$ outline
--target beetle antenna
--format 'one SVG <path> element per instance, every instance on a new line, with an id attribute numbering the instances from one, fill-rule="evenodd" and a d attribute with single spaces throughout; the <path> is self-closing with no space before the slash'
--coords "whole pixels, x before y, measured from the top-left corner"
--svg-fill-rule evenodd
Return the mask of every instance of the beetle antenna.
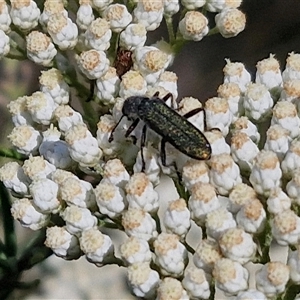
<path id="1" fill-rule="evenodd" d="M 113 135 L 116 129 L 125 115 L 122 115 L 122 116 L 112 130 L 110 136 L 108 140 L 110 142 L 112 142 L 114 138 Z"/>

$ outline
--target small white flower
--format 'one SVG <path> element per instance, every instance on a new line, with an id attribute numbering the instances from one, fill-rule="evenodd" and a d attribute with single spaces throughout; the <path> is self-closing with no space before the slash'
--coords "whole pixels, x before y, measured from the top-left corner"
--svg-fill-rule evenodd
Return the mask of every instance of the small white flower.
<path id="1" fill-rule="evenodd" d="M 4 31 L 5 33 L 9 33 L 11 29 L 10 30 L 11 18 L 9 12 L 9 7 L 4 0 L 1 1 L 0 14 L 0 30 Z"/>
<path id="2" fill-rule="evenodd" d="M 36 208 L 35 208 L 30 200 L 26 198 L 21 198 L 23 199 L 17 199 L 12 203 L 11 212 L 12 215 L 14 219 L 19 221 L 23 227 L 28 228 L 32 230 L 38 230 L 44 227 L 49 223 L 50 219 L 50 214 L 44 214 L 36 210 Z"/>
<path id="3" fill-rule="evenodd" d="M 96 197 L 96 201 L 99 209 L 102 214 L 107 215 L 111 218 L 115 218 L 120 216 L 122 212 L 126 209 L 128 205 L 125 197 L 125 193 L 123 189 L 115 185 L 107 180 L 103 179 L 97 186 L 94 191 Z"/>
<path id="4" fill-rule="evenodd" d="M 78 238 L 74 235 L 71 234 L 63 227 L 54 226 L 52 227 L 47 228 L 46 235 L 45 245 L 53 251 L 56 256 L 61 257 L 68 260 L 74 259 L 78 259 L 82 254 L 81 250 L 79 246 L 79 242 Z"/>
<path id="5" fill-rule="evenodd" d="M 114 138 L 114 140 L 110 142 L 109 139 L 111 135 L 112 131 L 115 127 L 116 124 L 113 117 L 109 114 L 101 116 L 99 121 L 97 124 L 97 136 L 98 146 L 102 149 L 103 153 L 109 157 L 109 156 L 113 156 L 120 151 L 121 145 L 118 141 L 118 138 Z"/>
<path id="6" fill-rule="evenodd" d="M 145 173 L 136 173 L 131 176 L 125 188 L 126 192 L 126 197 L 130 208 L 141 209 L 146 212 L 153 213 L 157 211 L 159 207 L 159 195 L 154 189 L 153 185 Z"/>
<path id="7" fill-rule="evenodd" d="M 83 124 L 83 120 L 81 114 L 72 109 L 69 105 L 60 105 L 55 109 L 53 117 L 55 118 L 58 123 L 58 126 L 61 132 L 65 134 L 72 126 L 80 124 Z"/>
<path id="8" fill-rule="evenodd" d="M 51 124 L 50 128 L 47 131 L 43 132 L 43 140 L 39 147 L 39 154 L 45 158 L 49 162 L 58 168 L 64 169 L 68 169 L 74 164 L 72 159 L 71 159 L 67 143 L 60 139 L 61 133 Z"/>
<path id="9" fill-rule="evenodd" d="M 300 237 L 300 218 L 296 215 L 294 211 L 288 209 L 276 214 L 273 220 L 271 228 L 272 228 L 272 235 L 279 245 L 285 246 L 288 245 L 296 245 L 299 243 Z"/>
<path id="10" fill-rule="evenodd" d="M 265 294 L 257 290 L 253 289 L 249 289 L 249 290 L 239 292 L 235 300 L 267 300 L 267 298 Z"/>
<path id="11" fill-rule="evenodd" d="M 87 260 L 92 263 L 99 267 L 110 261 L 113 257 L 114 247 L 110 237 L 107 235 L 103 234 L 95 227 L 86 229 L 82 232 L 80 239 L 79 237 L 80 243 L 80 248 L 85 254 Z"/>
<path id="12" fill-rule="evenodd" d="M 128 11 L 126 6 L 122 4 L 112 4 L 107 7 L 104 11 L 102 15 L 109 22 L 111 30 L 115 32 L 120 32 L 130 24 L 132 20 L 132 16 Z"/>
<path id="13" fill-rule="evenodd" d="M 22 167 L 23 169 L 25 174 L 32 180 L 37 180 L 43 178 L 49 178 L 51 175 L 56 169 L 56 167 L 47 161 L 42 157 L 40 156 L 36 156 L 34 157 L 30 156 L 29 159 L 25 160 L 23 165 Z"/>
<path id="14" fill-rule="evenodd" d="M 233 161 L 232 157 L 228 154 L 222 154 L 218 155 L 215 155 L 211 157 L 210 164 L 210 183 L 217 189 L 218 193 L 225 196 L 228 195 L 234 186 L 242 182 L 242 179 L 240 174 L 240 170 L 237 164 Z"/>
<path id="15" fill-rule="evenodd" d="M 8 103 L 7 107 L 9 111 L 12 116 L 12 121 L 15 126 L 16 127 L 22 125 L 30 125 L 32 126 L 34 122 L 32 119 L 30 112 L 28 111 L 26 103 L 27 103 L 28 96 L 23 96 L 19 97 L 15 100 Z"/>
<path id="16" fill-rule="evenodd" d="M 231 8 L 237 8 L 241 5 L 242 1 L 243 0 L 236 0 L 232 1 L 224 0 L 206 0 L 206 9 L 211 12 L 218 12 Z"/>
<path id="17" fill-rule="evenodd" d="M 30 183 L 30 179 L 26 176 L 21 166 L 16 162 L 9 162 L 5 164 L 0 168 L 0 179 L 3 183 L 7 189 L 8 189 L 13 193 L 24 196 L 29 194 L 29 190 L 28 187 Z"/>
<path id="18" fill-rule="evenodd" d="M 250 139 L 246 133 L 240 132 L 238 132 L 232 136 L 231 141 L 231 151 L 233 159 L 239 166 L 242 172 L 244 171 L 245 172 L 249 173 L 253 166 L 255 157 L 259 153 L 259 149 L 257 145 Z"/>
<path id="19" fill-rule="evenodd" d="M 278 187 L 272 190 L 267 200 L 267 208 L 270 213 L 277 214 L 282 212 L 291 208 L 292 201 L 291 200 L 287 195 L 286 193 L 282 191 L 282 189 Z"/>
<path id="20" fill-rule="evenodd" d="M 125 232 L 128 236 L 136 236 L 136 237 L 144 239 L 148 241 L 156 237 L 158 234 L 156 230 L 156 225 L 150 214 L 139 209 L 129 209 L 123 213 L 122 220 L 122 224 L 124 228 Z"/>
<path id="21" fill-rule="evenodd" d="M 180 100 L 178 107 L 178 109 L 179 114 L 184 116 L 194 110 L 199 110 L 199 112 L 188 118 L 189 122 L 190 122 L 201 131 L 205 131 L 204 124 L 204 111 L 203 106 L 199 99 L 192 97 L 185 97 Z M 169 103 L 171 104 L 169 106 L 175 109 L 177 108 L 173 103 Z"/>
<path id="22" fill-rule="evenodd" d="M 158 86 L 156 87 L 161 87 L 165 89 L 167 91 L 172 94 L 173 98 L 173 102 L 174 101 L 177 99 L 178 95 L 178 91 L 177 82 L 178 78 L 176 74 L 172 72 L 168 71 L 164 71 L 160 76 L 156 84 Z"/>
<path id="23" fill-rule="evenodd" d="M 205 183 L 205 184 L 209 183 L 209 172 L 207 164 L 203 161 L 194 160 L 190 159 L 192 160 L 188 160 L 186 164 L 184 165 L 182 173 L 182 180 L 185 186 L 188 190 L 191 190 L 194 185 L 199 182 Z"/>
<path id="24" fill-rule="evenodd" d="M 72 49 L 76 46 L 78 39 L 78 29 L 76 24 L 72 22 L 72 20 L 63 14 L 59 13 L 55 13 L 55 14 L 50 15 L 47 25 L 47 29 L 54 43 L 62 50 Z"/>
<path id="25" fill-rule="evenodd" d="M 168 55 L 162 51 L 155 47 L 151 46 L 145 46 L 143 47 L 139 47 L 134 50 L 134 68 L 142 74 L 146 81 L 148 85 L 154 85 L 157 81 L 162 72 L 167 68 L 168 64 Z"/>
<path id="26" fill-rule="evenodd" d="M 205 223 L 206 227 L 207 235 L 212 238 L 216 240 L 220 239 L 219 238 L 227 229 L 236 227 L 236 222 L 232 214 L 224 208 L 222 207 L 217 209 L 216 209 L 211 212 L 207 214 Z"/>
<path id="27" fill-rule="evenodd" d="M 122 163 L 119 159 L 112 159 L 107 161 L 104 167 L 103 174 L 103 179 L 107 180 L 113 184 L 122 188 L 125 188 L 126 183 L 127 183 L 130 178 L 129 174 Z"/>
<path id="28" fill-rule="evenodd" d="M 258 131 L 258 129 L 255 124 L 252 123 L 247 117 L 243 116 L 239 118 L 233 123 L 233 128 L 232 132 L 233 134 L 237 132 L 243 132 L 247 134 L 251 139 L 254 143 L 258 144 L 258 143 L 260 140 L 260 134 Z"/>
<path id="29" fill-rule="evenodd" d="M 270 151 L 263 150 L 258 153 L 255 159 L 254 165 L 251 171 L 250 177 L 249 179 L 255 191 L 259 194 L 263 195 L 268 196 L 273 189 L 281 186 L 281 182 L 282 172 L 280 168 L 280 164 L 277 156 L 274 152 Z"/>
<path id="30" fill-rule="evenodd" d="M 290 270 L 290 278 L 294 284 L 300 285 L 300 257 L 299 253 L 300 247 L 298 244 L 295 251 L 293 251 L 290 249 L 289 248 L 287 264 Z"/>
<path id="31" fill-rule="evenodd" d="M 164 0 L 164 15 L 168 17 L 170 17 L 172 16 L 178 12 L 180 8 L 179 1 L 177 0 Z"/>
<path id="32" fill-rule="evenodd" d="M 120 251 L 122 259 L 129 265 L 145 262 L 150 263 L 150 262 L 152 258 L 152 253 L 150 250 L 148 242 L 146 240 L 132 236 L 132 237 L 127 238 L 122 244 L 120 247 Z"/>
<path id="33" fill-rule="evenodd" d="M 257 83 L 250 83 L 247 87 L 245 93 L 243 104 L 245 109 L 245 114 L 251 119 L 258 121 L 262 120 L 271 113 L 271 110 L 274 103 L 270 93 L 265 85 Z"/>
<path id="34" fill-rule="evenodd" d="M 77 178 L 77 176 L 72 173 L 71 172 L 60 169 L 56 169 L 51 175 L 51 179 L 59 185 L 63 184 L 64 181 L 69 178 Z"/>
<path id="35" fill-rule="evenodd" d="M 237 83 L 231 82 L 227 82 L 229 83 L 224 83 L 218 87 L 218 97 L 222 98 L 227 100 L 229 107 L 230 110 L 232 114 L 232 122 L 236 121 L 240 116 L 244 114 L 243 99 L 242 94 L 241 96 L 241 91 Z"/>
<path id="36" fill-rule="evenodd" d="M 227 204 L 228 209 L 231 213 L 235 214 L 247 203 L 256 199 L 256 194 L 253 188 L 246 184 L 242 183 L 240 183 L 233 188 L 228 197 L 228 206 Z"/>
<path id="37" fill-rule="evenodd" d="M 109 61 L 104 51 L 98 51 L 93 49 L 81 53 L 80 56 L 76 56 L 76 60 L 79 68 L 84 75 L 89 79 L 94 80 L 92 79 L 97 79 L 104 75 L 108 70 L 109 68 Z"/>
<path id="38" fill-rule="evenodd" d="M 183 287 L 186 289 L 190 297 L 193 298 L 209 299 L 210 295 L 210 276 L 209 276 L 201 269 L 199 269 L 195 267 L 191 267 L 187 269 L 186 268 L 185 273 L 182 282 Z"/>
<path id="39" fill-rule="evenodd" d="M 241 11 L 237 9 L 233 8 L 223 9 L 219 14 L 218 13 L 215 17 L 216 27 L 218 28 L 221 35 L 226 38 L 234 37 L 237 35 L 245 29 L 246 22 L 246 18 L 245 14 Z"/>
<path id="40" fill-rule="evenodd" d="M 289 150 L 291 139 L 290 135 L 288 130 L 284 128 L 277 124 L 273 125 L 271 125 L 268 129 L 266 134 L 267 138 L 264 147 L 265 150 L 269 150 L 275 152 L 277 155 L 280 161 L 282 161 L 287 151 Z"/>
<path id="41" fill-rule="evenodd" d="M 114 104 L 119 91 L 120 81 L 119 77 L 117 75 L 116 69 L 112 67 L 109 67 L 107 72 L 98 79 L 97 78 L 96 85 L 97 88 L 96 92 L 97 96 L 103 104 L 107 105 L 108 104 Z"/>
<path id="42" fill-rule="evenodd" d="M 300 99 L 300 79 L 290 79 L 292 80 L 285 81 L 283 85 L 283 88 L 280 95 L 280 100 L 283 101 L 288 101 L 294 103 L 297 107 L 299 110 L 299 103 L 298 103 Z"/>
<path id="43" fill-rule="evenodd" d="M 49 37 L 45 34 L 41 32 L 37 31 L 31 31 L 26 37 L 26 46 L 27 54 L 28 58 L 37 64 L 40 64 L 44 66 L 49 66 L 51 65 L 53 60 L 57 53 L 57 50 L 56 50 L 54 45 Z"/>
<path id="44" fill-rule="evenodd" d="M 189 298 L 187 292 L 183 287 L 180 281 L 174 278 L 170 277 L 167 277 L 162 280 L 161 281 L 157 290 L 157 296 L 156 300 L 173 299 L 188 300 Z"/>
<path id="45" fill-rule="evenodd" d="M 45 213 L 56 213 L 61 210 L 61 203 L 59 199 L 58 198 L 58 185 L 53 181 L 49 179 L 45 178 L 39 178 L 41 179 L 36 179 L 29 185 L 30 193 L 32 196 L 34 205 L 42 212 Z"/>
<path id="46" fill-rule="evenodd" d="M 211 147 L 211 156 L 214 156 L 223 154 L 227 154 L 229 155 L 231 151 L 230 148 L 230 147 L 226 142 L 225 138 L 220 130 L 212 130 L 210 131 L 206 131 L 204 134 L 208 141 Z"/>
<path id="47" fill-rule="evenodd" d="M 69 177 L 60 184 L 60 195 L 61 199 L 65 201 L 68 205 L 75 205 L 79 207 L 86 208 L 88 208 L 92 210 L 94 209 L 96 205 L 96 201 L 94 191 L 92 185 L 88 182 L 84 180 L 79 180 L 78 178 L 70 177 Z"/>
<path id="48" fill-rule="evenodd" d="M 300 119 L 298 116 L 296 107 L 293 103 L 286 101 L 278 101 L 273 108 L 273 113 L 271 121 L 271 125 L 278 124 L 282 126 L 284 128 L 288 130 L 292 139 L 298 137 L 300 134 Z"/>
<path id="49" fill-rule="evenodd" d="M 58 104 L 55 103 L 54 100 L 49 94 L 38 91 L 34 93 L 29 98 L 28 96 L 26 105 L 28 110 L 31 114 L 33 120 L 38 123 L 41 124 L 45 125 L 49 125 L 53 117 L 53 113 L 56 108 L 57 108 Z"/>
<path id="50" fill-rule="evenodd" d="M 203 225 L 207 214 L 208 213 L 220 207 L 221 205 L 220 201 L 216 194 L 214 187 L 209 183 L 196 182 L 193 186 L 190 191 L 191 195 L 189 201 L 188 200 L 189 209 L 191 212 L 191 218 L 199 225 Z"/>
<path id="51" fill-rule="evenodd" d="M 39 78 L 40 88 L 43 93 L 48 94 L 51 96 L 55 103 L 59 104 L 60 105 L 64 105 L 68 103 L 69 101 L 69 88 L 68 84 L 64 81 L 64 78 L 62 74 L 58 69 L 53 68 L 46 71 L 41 71 L 41 75 Z"/>
<path id="52" fill-rule="evenodd" d="M 246 232 L 254 234 L 256 233 L 260 233 L 264 228 L 266 220 L 266 213 L 261 202 L 257 199 L 253 199 L 244 204 L 244 205 L 238 212 L 236 216 L 236 220 L 238 225 L 243 228 Z"/>
<path id="53" fill-rule="evenodd" d="M 219 128 L 225 138 L 229 131 L 229 127 L 232 121 L 233 116 L 229 108 L 229 104 L 227 100 L 222 98 L 216 97 L 214 97 L 209 99 L 205 102 L 205 104 L 206 120 L 208 129 L 209 128 Z"/>
<path id="54" fill-rule="evenodd" d="M 163 223 L 166 229 L 167 233 L 172 233 L 178 235 L 181 239 L 185 237 L 191 225 L 190 215 L 190 211 L 187 207 L 186 201 L 182 198 L 178 199 L 170 202 L 164 214 L 163 221 Z"/>
<path id="55" fill-rule="evenodd" d="M 10 15 L 14 24 L 22 30 L 27 31 L 29 31 L 37 26 L 40 15 L 40 11 L 35 1 L 30 0 L 26 1 L 22 0 L 11 0 L 11 8 Z"/>
<path id="56" fill-rule="evenodd" d="M 284 159 L 281 163 L 281 168 L 285 177 L 289 179 L 291 178 L 293 171 L 300 167 L 300 142 L 297 138 L 291 142 L 291 143 L 289 148 L 285 155 Z"/>
<path id="57" fill-rule="evenodd" d="M 264 59 L 260 61 L 255 65 L 257 69 L 255 82 L 257 83 L 264 84 L 269 90 L 275 88 L 279 89 L 282 85 L 282 77 L 278 60 L 276 59 L 275 58 L 273 54 L 270 54 L 269 58 Z"/>
<path id="58" fill-rule="evenodd" d="M 92 0 L 92 3 L 95 8 L 100 12 L 102 12 L 109 4 L 113 2 L 113 0 Z"/>
<path id="59" fill-rule="evenodd" d="M 65 136 L 65 140 L 68 144 L 71 157 L 83 167 L 92 167 L 96 165 L 99 161 L 102 155 L 102 151 L 98 146 L 98 142 L 92 135 L 85 124 L 79 124 L 71 127 Z"/>
<path id="60" fill-rule="evenodd" d="M 179 22 L 178 28 L 184 39 L 188 40 L 199 41 L 203 39 L 208 33 L 209 31 L 208 24 L 208 20 L 201 12 L 195 11 L 188 11 L 185 15 L 183 19 Z"/>
<path id="61" fill-rule="evenodd" d="M 61 214 L 61 215 L 63 219 L 66 223 L 66 228 L 69 233 L 77 235 L 81 235 L 81 233 L 85 230 L 87 230 L 93 228 L 97 223 L 97 218 L 91 214 L 90 210 L 86 208 L 81 208 L 74 205 L 67 207 L 66 208 Z"/>
<path id="62" fill-rule="evenodd" d="M 239 263 L 231 260 L 227 258 L 222 258 L 217 261 L 214 267 L 213 274 L 215 281 L 216 287 L 225 292 L 226 294 L 235 295 L 239 292 L 247 289 L 248 287 L 249 271 L 245 268 Z"/>
<path id="63" fill-rule="evenodd" d="M 163 0 L 154 1 L 150 0 L 143 0 L 137 2 L 137 5 L 133 12 L 134 18 L 134 23 L 140 23 L 144 25 L 147 31 L 152 31 L 159 27 L 163 17 L 163 11 L 164 9 Z"/>
<path id="64" fill-rule="evenodd" d="M 132 70 L 127 71 L 122 77 L 122 81 L 121 81 L 119 94 L 120 96 L 121 97 L 125 99 L 131 96 L 140 95 L 145 95 L 145 94 L 147 90 L 147 82 L 139 72 Z"/>
<path id="65" fill-rule="evenodd" d="M 98 18 L 93 21 L 92 21 L 90 25 L 84 33 L 85 41 L 86 46 L 95 50 L 99 51 L 103 51 L 107 50 L 110 46 L 110 41 L 112 34 L 112 32 L 110 28 L 109 23 L 106 19 Z"/>
<path id="66" fill-rule="evenodd" d="M 0 58 L 1 58 L 9 53 L 10 49 L 10 39 L 8 35 L 6 35 L 4 31 L 0 30 Z"/>
<path id="67" fill-rule="evenodd" d="M 292 200 L 293 201 L 298 204 L 300 203 L 300 168 L 298 168 L 293 171 L 291 180 L 287 183 L 286 190 L 288 195 Z"/>
<path id="68" fill-rule="evenodd" d="M 133 50 L 138 47 L 143 47 L 146 41 L 147 37 L 147 32 L 144 25 L 140 23 L 136 23 L 138 24 L 129 24 L 120 34 L 120 46 L 126 49 Z"/>
<path id="69" fill-rule="evenodd" d="M 299 64 L 300 58 L 300 54 L 298 53 L 291 52 L 286 60 L 286 64 L 285 68 L 282 73 L 283 81 L 286 82 L 290 80 L 299 79 L 300 79 L 300 69 Z"/>
<path id="70" fill-rule="evenodd" d="M 44 3 L 43 8 L 44 8 L 39 20 L 39 21 L 43 27 L 46 27 L 48 23 L 49 19 L 50 16 L 54 14 L 61 14 L 65 16 L 67 19 L 68 15 L 68 11 L 64 8 L 64 5 L 63 0 L 45 0 Z"/>
<path id="71" fill-rule="evenodd" d="M 174 277 L 178 277 L 182 275 L 185 267 L 188 261 L 187 258 L 187 251 L 184 245 L 179 242 L 179 238 L 176 234 L 160 233 L 153 243 L 155 254 L 155 262 L 159 267 L 161 272 L 165 275 L 170 275 Z"/>
<path id="72" fill-rule="evenodd" d="M 243 265 L 251 260 L 254 256 L 257 250 L 257 246 L 254 242 L 251 235 L 247 233 L 241 228 L 230 228 L 224 232 L 220 237 L 218 241 L 220 246 L 220 248 L 224 257 L 229 258 L 234 261 L 236 261 Z"/>
<path id="73" fill-rule="evenodd" d="M 135 163 L 133 167 L 134 173 L 142 172 L 141 171 L 143 166 L 142 151 L 143 153 L 145 168 L 144 172 L 155 187 L 158 185 L 160 181 L 160 173 L 161 169 L 160 167 L 158 155 L 159 155 L 158 151 L 151 146 L 149 145 L 146 147 L 144 147 L 138 152 Z"/>
<path id="74" fill-rule="evenodd" d="M 197 9 L 202 7 L 206 4 L 206 0 L 182 0 L 181 2 L 184 7 L 189 10 L 197 10 Z"/>
<path id="75" fill-rule="evenodd" d="M 251 81 L 251 77 L 250 73 L 246 70 L 244 65 L 242 63 L 238 62 L 232 63 L 229 59 L 225 59 L 226 63 L 225 67 L 223 68 L 224 76 L 224 83 L 228 83 L 230 82 L 237 83 L 242 93 L 246 91 L 246 87 Z"/>
<path id="76" fill-rule="evenodd" d="M 256 281 L 256 288 L 260 291 L 264 293 L 268 297 L 273 297 L 284 292 L 289 279 L 290 272 L 288 266 L 278 261 L 273 261 L 267 263 L 257 272 L 255 277 Z"/>
<path id="77" fill-rule="evenodd" d="M 27 125 L 23 125 L 15 127 L 14 127 L 12 131 L 8 136 L 9 140 L 19 153 L 27 155 L 27 156 L 31 154 L 34 155 L 38 153 L 38 149 L 42 140 L 42 138 L 40 132 L 36 130 L 31 126 Z"/>
<path id="78" fill-rule="evenodd" d="M 159 284 L 160 280 L 158 272 L 151 269 L 148 262 L 141 262 L 130 265 L 127 269 L 127 277 L 129 286 L 134 294 L 138 297 L 149 299 L 154 299 L 155 293 L 156 293 L 156 289 Z"/>
<path id="79" fill-rule="evenodd" d="M 207 273 L 211 274 L 215 264 L 222 256 L 222 254 L 218 244 L 215 240 L 211 239 L 202 239 L 195 250 L 194 256 L 193 257 L 193 261 L 196 267 L 202 269 Z"/>
<path id="80" fill-rule="evenodd" d="M 79 1 L 80 6 L 79 7 L 76 14 L 76 23 L 81 30 L 86 30 L 91 23 L 95 18 L 90 1 L 85 1 L 87 0 L 81 1 L 83 0 Z"/>

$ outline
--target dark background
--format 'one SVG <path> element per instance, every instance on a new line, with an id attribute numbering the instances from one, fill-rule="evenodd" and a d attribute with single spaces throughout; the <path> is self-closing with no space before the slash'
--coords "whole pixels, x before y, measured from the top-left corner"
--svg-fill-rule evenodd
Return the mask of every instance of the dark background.
<path id="1" fill-rule="evenodd" d="M 188 42 L 177 56 L 171 69 L 179 76 L 178 84 L 179 98 L 186 96 L 193 96 L 203 101 L 210 97 L 215 96 L 218 86 L 223 83 L 223 74 L 222 70 L 225 65 L 225 58 L 244 63 L 249 72 L 254 76 L 256 63 L 273 53 L 280 62 L 282 70 L 285 65 L 285 60 L 290 52 L 300 52 L 300 0 L 244 0 L 240 8 L 246 15 L 246 27 L 244 31 L 234 38 L 224 38 L 219 34 L 207 37 L 199 42 Z M 12 60 L 2 59 L 0 63 L 0 127 L 10 119 L 6 107 L 7 103 L 21 95 L 29 95 L 38 89 L 38 79 L 41 68 L 30 61 L 18 62 L 14 64 Z M 151 44 L 167 36 L 165 27 L 163 23 L 156 31 L 149 33 L 147 44 Z M 210 29 L 214 26 L 214 14 L 210 14 Z M 0 138 L 4 135 L 2 130 Z"/>
<path id="2" fill-rule="evenodd" d="M 257 62 L 268 57 L 270 53 L 275 54 L 275 57 L 280 61 L 281 69 L 285 67 L 285 60 L 290 52 L 300 52 L 300 0 L 244 0 L 240 8 L 246 15 L 246 26 L 245 30 L 235 37 L 225 39 L 219 34 L 207 37 L 199 42 L 191 42 L 186 44 L 179 55 L 175 59 L 172 69 L 178 76 L 179 80 L 178 83 L 179 97 L 188 96 L 193 96 L 198 98 L 203 101 L 212 96 L 216 96 L 216 91 L 218 86 L 223 83 L 223 74 L 222 70 L 225 65 L 225 58 L 229 58 L 232 62 L 239 61 L 244 63 L 247 69 L 253 76 L 255 73 L 255 67 Z M 159 39 L 159 35 L 156 35 L 156 39 Z"/>

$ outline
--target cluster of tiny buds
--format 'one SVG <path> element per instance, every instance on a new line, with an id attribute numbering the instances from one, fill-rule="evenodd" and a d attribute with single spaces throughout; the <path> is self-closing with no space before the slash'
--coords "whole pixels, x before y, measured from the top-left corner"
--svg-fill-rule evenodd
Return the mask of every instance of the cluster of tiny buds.
<path id="1" fill-rule="evenodd" d="M 24 34 L 28 59 L 49 69 L 42 71 L 39 79 L 40 89 L 29 96 L 22 96 L 8 104 L 14 127 L 8 138 L 16 151 L 25 157 L 24 163 L 10 162 L 0 167 L 0 179 L 13 196 L 11 211 L 13 217 L 26 227 L 36 231 L 47 227 L 45 244 L 59 257 L 69 260 L 83 256 L 98 267 L 114 263 L 127 268 L 127 279 L 132 292 L 137 297 L 151 299 L 208 299 L 212 297 L 213 285 L 221 292 L 236 299 L 266 299 L 285 292 L 288 283 L 300 285 L 300 219 L 295 208 L 300 201 L 300 54 L 290 52 L 283 72 L 273 54 L 258 63 L 254 81 L 243 64 L 227 60 L 224 69 L 224 82 L 219 86 L 216 97 L 209 98 L 203 105 L 197 98 L 189 97 L 178 100 L 177 75 L 168 70 L 174 59 L 172 44 L 162 40 L 151 46 L 145 46 L 148 31 L 152 31 L 159 27 L 163 17 L 168 23 L 183 5 L 185 14 L 179 22 L 177 39 L 200 41 L 209 33 L 208 20 L 203 10 L 215 13 L 216 28 L 225 37 L 234 37 L 245 28 L 245 15 L 238 9 L 242 1 L 188 0 L 146 0 L 136 1 L 131 8 L 111 1 L 80 0 L 76 11 L 69 12 L 62 0 L 46 0 L 41 10 L 33 0 L 11 0 L 11 7 L 0 0 L 0 57 L 9 57 L 13 39 L 11 26 Z M 124 134 L 133 124 L 125 118 L 116 126 L 122 115 L 122 107 L 127 97 L 143 95 L 150 98 L 157 93 L 161 99 L 168 94 L 172 95 L 171 101 L 165 103 L 183 115 L 195 109 L 204 108 L 188 120 L 203 133 L 211 146 L 211 159 L 203 161 L 191 159 L 167 143 L 165 148 L 166 164 L 162 161 L 160 138 L 154 131 L 148 131 L 145 145 L 141 148 L 134 142 L 143 135 L 143 124 L 138 124 L 127 138 Z M 56 60 L 58 55 L 73 49 L 75 65 L 82 77 L 95 81 L 97 102 L 107 107 L 107 114 L 100 115 L 95 134 L 86 123 L 87 118 L 70 106 L 70 78 L 65 79 L 66 66 Z M 280 245 L 290 247 L 286 263 L 279 261 L 267 261 L 255 275 L 255 285 L 251 286 L 247 262 L 258 262 L 263 244 L 258 244 L 263 235 Z M 179 196 L 168 203 L 156 190 L 164 174 L 174 179 L 178 187 Z M 127 237 L 117 252 L 114 248 L 114 240 L 101 229 L 107 226 L 124 231 Z M 186 241 L 192 225 L 201 231 L 194 250 Z M 54 215 L 62 221 L 64 226 L 54 224 Z M 87 178 L 93 178 L 93 184 Z"/>

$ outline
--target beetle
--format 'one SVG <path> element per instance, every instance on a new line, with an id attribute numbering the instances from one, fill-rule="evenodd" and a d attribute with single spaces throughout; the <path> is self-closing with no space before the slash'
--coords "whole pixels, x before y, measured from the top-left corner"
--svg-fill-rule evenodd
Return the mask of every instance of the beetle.
<path id="1" fill-rule="evenodd" d="M 119 47 L 118 46 L 116 57 L 114 62 L 113 65 L 116 69 L 116 72 L 120 79 L 126 72 L 130 70 L 133 65 L 132 55 L 132 51 L 124 49 L 122 49 Z"/>
<path id="2" fill-rule="evenodd" d="M 208 160 L 211 155 L 211 148 L 210 144 L 202 132 L 186 119 L 203 110 L 203 108 L 197 108 L 189 112 L 183 116 L 170 107 L 165 102 L 173 95 L 169 93 L 164 97 L 162 99 L 158 97 L 158 93 L 155 93 L 153 97 L 149 98 L 144 96 L 132 96 L 125 99 L 122 110 L 122 116 L 113 129 L 109 138 L 109 142 L 113 141 L 113 133 L 125 115 L 132 123 L 127 130 L 124 137 L 128 137 L 141 120 L 145 123 L 142 130 L 141 142 L 142 170 L 143 172 L 145 168 L 145 163 L 143 155 L 143 147 L 145 146 L 147 126 L 162 137 L 161 142 L 161 147 L 160 152 L 162 164 L 166 167 L 166 159 L 165 144 L 168 142 L 178 150 L 191 158 L 198 160 Z"/>

